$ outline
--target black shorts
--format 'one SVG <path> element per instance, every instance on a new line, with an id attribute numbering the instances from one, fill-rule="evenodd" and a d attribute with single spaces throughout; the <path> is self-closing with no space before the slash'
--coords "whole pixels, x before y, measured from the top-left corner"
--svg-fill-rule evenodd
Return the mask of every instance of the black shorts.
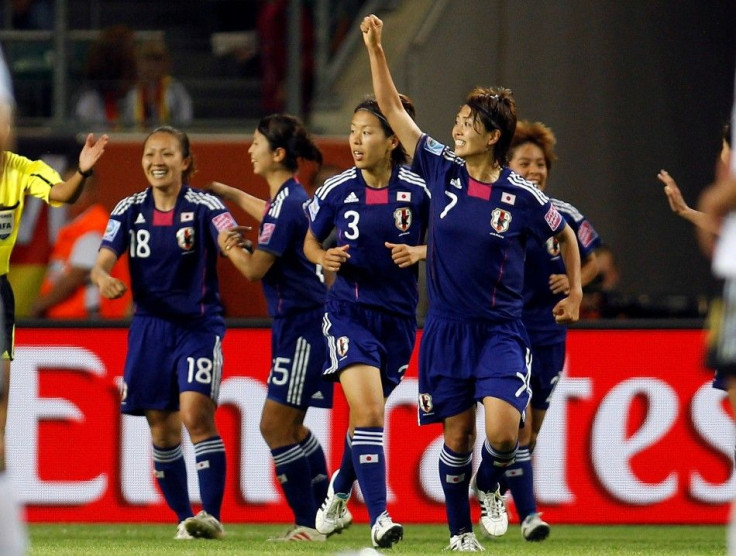
<path id="1" fill-rule="evenodd" d="M 9 281 L 6 274 L 0 276 L 0 301 L 3 305 L 0 309 L 0 350 L 3 360 L 14 360 L 14 355 L 15 310 L 15 304 L 14 295 Z"/>

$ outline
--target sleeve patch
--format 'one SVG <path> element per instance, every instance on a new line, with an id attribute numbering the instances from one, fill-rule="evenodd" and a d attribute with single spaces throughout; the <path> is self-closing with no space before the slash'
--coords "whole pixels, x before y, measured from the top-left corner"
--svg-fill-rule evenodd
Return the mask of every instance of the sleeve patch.
<path id="1" fill-rule="evenodd" d="M 317 197 L 314 197 L 312 201 L 309 204 L 308 209 L 310 220 L 314 221 L 320 209 L 318 199 Z"/>
<path id="2" fill-rule="evenodd" d="M 267 245 L 270 241 L 276 226 L 274 223 L 264 223 L 262 226 L 261 232 L 258 239 L 258 243 L 262 245 Z"/>
<path id="3" fill-rule="evenodd" d="M 597 233 L 592 226 L 588 221 L 584 221 L 580 226 L 578 230 L 577 235 L 578 239 L 583 247 L 589 247 L 597 237 Z"/>
<path id="4" fill-rule="evenodd" d="M 215 216 L 212 220 L 212 224 L 214 225 L 218 232 L 221 232 L 231 228 L 237 226 L 237 223 L 229 212 L 225 212 Z"/>
<path id="5" fill-rule="evenodd" d="M 109 219 L 106 228 L 105 233 L 103 237 L 103 241 L 112 242 L 120 229 L 121 225 L 120 221 L 115 220 L 113 219 Z"/>
<path id="6" fill-rule="evenodd" d="M 424 145 L 425 150 L 437 156 L 441 155 L 445 147 L 444 145 L 438 142 L 431 137 L 427 137 L 427 139 Z"/>
<path id="7" fill-rule="evenodd" d="M 554 206 L 550 206 L 550 208 L 546 214 L 545 219 L 549 226 L 552 231 L 557 231 L 560 224 L 562 220 L 562 216 L 560 214 Z"/>

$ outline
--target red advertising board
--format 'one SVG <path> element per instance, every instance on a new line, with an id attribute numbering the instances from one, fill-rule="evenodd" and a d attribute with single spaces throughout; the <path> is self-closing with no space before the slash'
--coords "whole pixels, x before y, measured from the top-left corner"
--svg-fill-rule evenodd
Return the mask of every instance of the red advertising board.
<path id="1" fill-rule="evenodd" d="M 702 332 L 695 330 L 571 330 L 566 373 L 557 390 L 534 456 L 536 492 L 546 519 L 554 523 L 724 523 L 736 488 L 730 456 L 734 446 L 734 429 L 722 392 L 710 388 L 710 374 L 702 366 Z M 16 356 L 12 371 L 11 402 L 7 437 L 9 470 L 33 521 L 112 522 L 121 521 L 174 522 L 155 485 L 150 454 L 150 438 L 144 419 L 120 416 L 118 385 L 126 351 L 126 329 L 18 329 Z M 276 483 L 268 450 L 259 434 L 259 419 L 270 361 L 270 331 L 266 329 L 230 329 L 224 341 L 225 365 L 217 422 L 227 449 L 228 473 L 223 515 L 225 522 L 288 522 L 292 518 Z M 406 378 L 388 402 L 386 426 L 390 514 L 400 522 L 445 522 L 436 458 L 442 443 L 440 426 L 416 427 L 416 352 Z M 314 410 L 307 422 L 323 444 L 332 469 L 339 463 L 345 431 L 346 407 L 338 386 L 334 411 Z M 190 495 L 197 498 L 196 471 L 190 470 Z M 359 522 L 367 517 L 358 499 L 352 506 Z M 191 445 L 185 445 L 185 455 L 193 465 Z"/>

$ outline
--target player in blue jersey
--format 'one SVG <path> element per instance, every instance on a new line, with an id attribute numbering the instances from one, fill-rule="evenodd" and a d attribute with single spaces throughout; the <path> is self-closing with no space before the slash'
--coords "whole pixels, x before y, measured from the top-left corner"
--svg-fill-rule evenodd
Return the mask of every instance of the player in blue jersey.
<path id="1" fill-rule="evenodd" d="M 403 538 L 403 526 L 393 522 L 386 510 L 386 465 L 383 446 L 385 401 L 400 382 L 409 362 L 415 340 L 418 272 L 416 262 L 427 255 L 424 243 L 429 199 L 423 180 L 403 166 L 408 156 L 372 97 L 360 103 L 353 112 L 349 141 L 355 166 L 327 180 L 317 191 L 309 206 L 310 228 L 305 240 L 304 250 L 309 260 L 338 275 L 329 291 L 323 325 L 329 353 L 324 372 L 326 378 L 340 381 L 350 408 L 350 424 L 340 469 L 333 474 L 327 497 L 317 515 L 316 528 L 327 535 L 344 527 L 347 500 L 357 477 L 369 512 L 373 546 L 388 548 Z M 334 227 L 337 233 L 337 246 L 324 250 L 322 244 Z M 411 102 L 404 96 L 400 102 L 413 114 Z"/>
<path id="2" fill-rule="evenodd" d="M 553 237 L 544 242 L 531 237 L 527 243 L 524 273 L 524 299 L 523 322 L 529 336 L 532 352 L 530 417 L 521 429 L 519 435 L 519 446 L 514 463 L 505 469 L 503 481 L 511 490 L 521 523 L 521 532 L 524 539 L 530 541 L 542 541 L 549 535 L 550 528 L 537 511 L 533 488 L 533 472 L 531 456 L 555 387 L 562 373 L 565 357 L 566 327 L 556 322 L 552 311 L 554 307 L 569 292 L 569 283 L 557 240 Z M 554 148 L 556 140 L 551 129 L 541 123 L 521 121 L 517 125 L 509 152 L 509 167 L 522 177 L 536 184 L 541 191 L 546 191 L 548 176 L 555 157 Z M 598 271 L 595 249 L 600 246 L 600 238 L 590 222 L 572 205 L 556 199 L 551 199 L 553 205 L 575 233 L 581 259 L 581 284 L 585 285 L 594 279 Z"/>
<path id="3" fill-rule="evenodd" d="M 304 237 L 309 226 L 304 207 L 308 200 L 307 193 L 296 178 L 299 158 L 321 163 L 323 157 L 300 121 L 293 116 L 277 114 L 262 119 L 256 128 L 249 152 L 254 173 L 268 181 L 270 196 L 268 203 L 240 190 L 217 183 L 212 184 L 213 191 L 227 200 L 233 201 L 260 223 L 257 249 L 252 252 L 237 248 L 242 238 L 238 229 L 220 234 L 220 245 L 239 271 L 249 280 L 261 280 L 272 321 L 272 365 L 268 380 L 268 394 L 261 416 L 261 432 L 272 453 L 278 479 L 295 517 L 295 525 L 283 535 L 272 539 L 280 541 L 325 541 L 326 537 L 315 529 L 315 513 L 327 493 L 328 479 L 325 455 L 318 440 L 303 423 L 309 407 L 330 408 L 332 404 L 333 385 L 322 379 L 322 368 L 326 355 L 325 342 L 321 330 L 326 290 L 321 268 L 308 261 L 303 252 Z"/>
<path id="4" fill-rule="evenodd" d="M 131 282 L 135 311 L 130 327 L 122 393 L 121 409 L 124 414 L 145 415 L 151 430 L 155 473 L 164 498 L 180 520 L 175 539 L 218 538 L 225 534 L 219 518 L 225 483 L 225 449 L 214 419 L 222 372 L 222 344 L 225 328 L 217 281 L 218 233 L 237 225 L 218 197 L 190 188 L 188 182 L 195 168 L 187 134 L 169 127 L 161 127 L 153 131 L 144 142 L 142 168 L 150 187 L 119 202 L 111 214 L 92 275 L 103 296 L 114 299 L 125 291 L 125 284 L 110 276 L 110 271 L 119 257 L 128 252 Z M 181 447 L 181 424 L 187 428 L 194 447 L 203 510 L 194 517 L 187 492 L 187 475 Z"/>
<path id="5" fill-rule="evenodd" d="M 419 392 L 419 416 L 421 424 L 440 422 L 444 425 L 444 443 L 438 467 L 445 497 L 450 534 L 450 551 L 483 551 L 472 530 L 467 488 L 471 485 L 481 505 L 480 530 L 489 535 L 503 534 L 509 524 L 498 483 L 504 469 L 514 462 L 520 424 L 529 400 L 530 349 L 522 320 L 525 245 L 532 237 L 544 242 L 553 235 L 559 242 L 571 290 L 552 310 L 557 323 L 577 321 L 582 292 L 580 282 L 580 258 L 574 233 L 546 196 L 536 187 L 507 168 L 507 154 L 516 124 L 516 107 L 510 91 L 504 88 L 474 89 L 458 112 L 452 132 L 454 150 L 424 135 L 400 103 L 381 44 L 382 22 L 372 14 L 363 20 L 361 28 L 369 55 L 374 89 L 379 105 L 403 145 L 414 154 L 413 169 L 424 178 L 432 197 L 427 252 L 427 269 L 429 306 L 420 353 Z M 485 439 L 478 473 L 471 479 L 477 401 L 485 408 Z"/>

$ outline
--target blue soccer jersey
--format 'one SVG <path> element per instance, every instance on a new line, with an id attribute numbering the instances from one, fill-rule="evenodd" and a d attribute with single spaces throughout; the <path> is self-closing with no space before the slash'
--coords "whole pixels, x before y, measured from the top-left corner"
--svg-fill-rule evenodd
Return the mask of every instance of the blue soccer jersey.
<path id="1" fill-rule="evenodd" d="M 166 212 L 156 210 L 151 187 L 124 199 L 112 211 L 101 246 L 112 250 L 119 256 L 128 251 L 132 289 L 136 314 L 166 318 L 191 317 L 214 317 L 222 320 L 222 307 L 219 294 L 216 268 L 218 253 L 217 237 L 219 232 L 237 224 L 219 199 L 212 195 L 183 186 L 173 210 Z"/>
<path id="2" fill-rule="evenodd" d="M 417 265 L 401 269 L 393 262 L 390 249 L 384 246 L 385 242 L 415 246 L 424 242 L 429 206 L 429 196 L 423 180 L 405 167 L 398 166 L 394 168 L 388 187 L 377 189 L 366 186 L 360 171 L 355 167 L 329 179 L 317 191 L 309 206 L 310 228 L 318 241 L 324 241 L 334 227 L 337 232 L 337 246 L 349 245 L 349 258 L 341 267 L 334 284 L 329 291 L 327 299 L 356 303 L 399 315 L 414 316 L 418 300 Z"/>
<path id="3" fill-rule="evenodd" d="M 552 293 L 549 286 L 549 277 L 553 274 L 566 274 L 565 266 L 561 256 L 558 241 L 553 237 L 543 242 L 533 239 L 527 243 L 525 264 L 523 321 L 529 335 L 532 345 L 548 345 L 564 341 L 567 327 L 556 323 L 552 311 L 555 305 L 566 296 Z M 582 261 L 600 245 L 600 239 L 594 228 L 574 206 L 556 199 L 551 199 L 553 205 L 575 232 Z"/>
<path id="4" fill-rule="evenodd" d="M 325 302 L 326 292 L 323 276 L 318 268 L 305 257 L 303 250 L 304 240 L 309 224 L 304 209 L 309 197 L 299 182 L 293 178 L 284 183 L 272 200 L 268 204 L 259 230 L 258 249 L 270 253 L 277 259 L 262 280 L 263 287 L 268 306 L 269 314 L 273 317 L 279 317 L 322 306 Z"/>
<path id="5" fill-rule="evenodd" d="M 418 143 L 412 169 L 425 179 L 432 197 L 428 244 L 427 270 L 430 311 L 440 316 L 493 322 L 522 318 L 525 246 L 531 237 L 542 242 L 563 230 L 566 222 L 547 197 L 536 186 L 504 167 L 497 181 L 492 184 L 478 182 L 469 176 L 464 160 L 457 156 L 447 147 L 424 135 Z"/>

